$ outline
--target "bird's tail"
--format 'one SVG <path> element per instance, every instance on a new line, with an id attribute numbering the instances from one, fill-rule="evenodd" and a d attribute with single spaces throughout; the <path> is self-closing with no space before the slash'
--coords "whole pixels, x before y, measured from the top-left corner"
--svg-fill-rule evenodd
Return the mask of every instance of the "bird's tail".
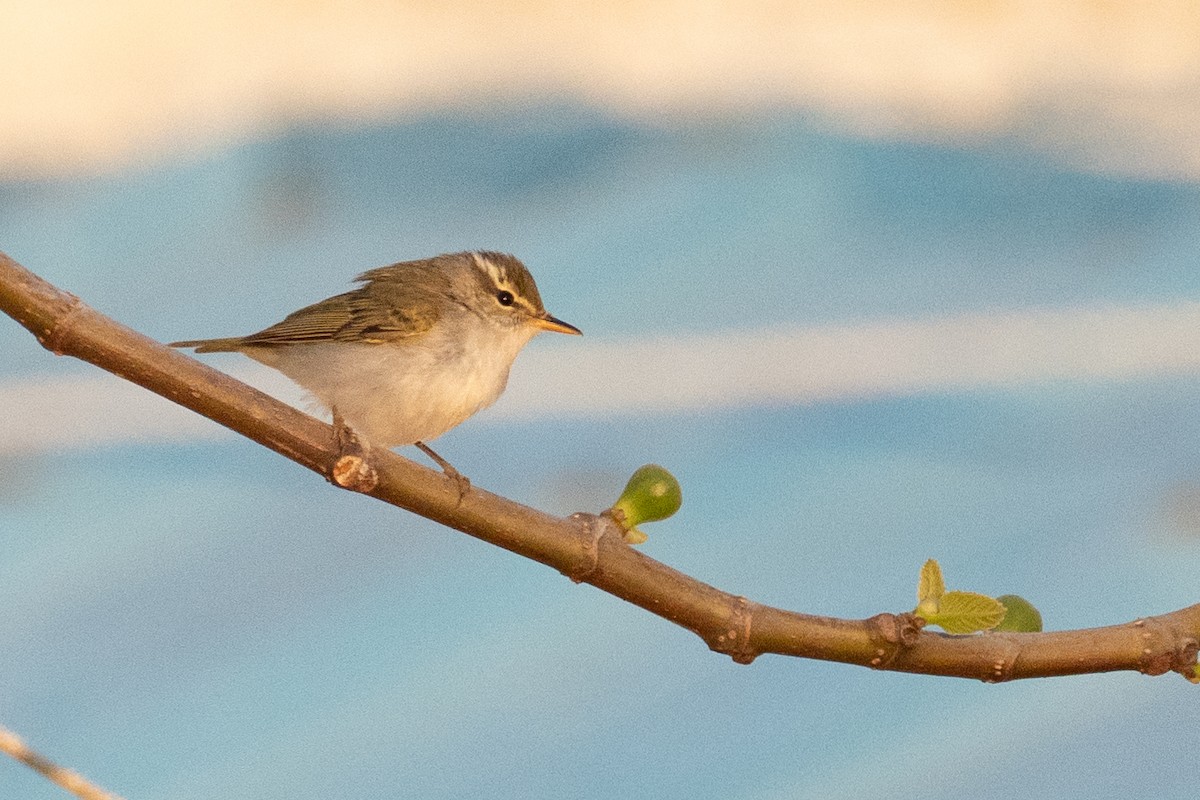
<path id="1" fill-rule="evenodd" d="M 196 353 L 224 352 L 235 352 L 240 350 L 243 343 L 242 337 L 232 337 L 228 338 L 207 339 L 172 342 L 167 346 L 179 348 L 194 348 Z"/>

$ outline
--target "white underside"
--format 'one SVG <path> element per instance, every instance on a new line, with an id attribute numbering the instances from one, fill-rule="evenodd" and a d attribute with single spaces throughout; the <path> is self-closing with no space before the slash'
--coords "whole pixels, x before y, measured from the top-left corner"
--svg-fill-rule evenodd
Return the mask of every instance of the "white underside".
<path id="1" fill-rule="evenodd" d="M 276 369 L 300 385 L 326 410 L 336 409 L 348 426 L 375 446 L 392 447 L 434 439 L 494 402 L 505 389 L 511 364 L 522 347 L 538 332 L 531 326 L 502 329 L 489 325 L 471 324 L 457 331 L 458 342 L 444 333 L 443 326 L 436 326 L 417 341 L 410 339 L 394 343 L 366 344 L 333 342 L 295 345 L 272 348 L 246 348 L 246 355 Z"/>

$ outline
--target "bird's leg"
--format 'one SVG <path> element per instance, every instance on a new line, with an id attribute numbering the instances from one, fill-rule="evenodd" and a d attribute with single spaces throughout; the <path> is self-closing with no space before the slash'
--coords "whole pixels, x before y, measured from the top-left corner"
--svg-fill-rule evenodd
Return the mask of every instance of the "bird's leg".
<path id="1" fill-rule="evenodd" d="M 332 408 L 332 412 L 335 440 L 339 453 L 344 454 L 365 451 L 368 447 L 347 424 L 336 408 Z"/>
<path id="2" fill-rule="evenodd" d="M 444 459 L 423 442 L 418 441 L 413 444 L 420 449 L 442 468 L 445 475 L 457 485 L 459 492 L 459 501 L 460 503 L 470 489 L 471 485 L 470 480 L 453 467 L 449 462 Z"/>
<path id="3" fill-rule="evenodd" d="M 361 438 L 347 425 L 337 410 L 332 408 L 334 434 L 338 455 L 331 472 L 332 481 L 342 487 L 366 493 L 374 489 L 378 482 L 378 475 L 369 460 L 370 444 Z"/>

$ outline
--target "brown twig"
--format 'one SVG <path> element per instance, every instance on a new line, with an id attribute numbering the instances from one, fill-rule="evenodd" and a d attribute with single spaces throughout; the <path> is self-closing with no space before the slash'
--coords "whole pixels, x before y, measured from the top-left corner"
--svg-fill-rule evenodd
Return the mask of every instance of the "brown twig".
<path id="1" fill-rule="evenodd" d="M 119 796 L 102 790 L 77 773 L 58 765 L 30 748 L 15 734 L 0 726 L 0 751 L 40 773 L 49 780 L 84 800 L 122 800 Z"/>
<path id="2" fill-rule="evenodd" d="M 881 614 L 865 620 L 847 620 L 801 614 L 755 603 L 693 579 L 629 547 L 609 515 L 576 514 L 567 519 L 554 517 L 476 488 L 464 495 L 451 479 L 387 451 L 369 450 L 369 464 L 360 465 L 373 480 L 344 481 L 346 454 L 329 426 L 111 320 L 0 254 L 0 308 L 30 330 L 48 349 L 93 363 L 229 427 L 334 481 L 552 567 L 574 580 L 588 583 L 697 633 L 711 648 L 745 664 L 764 652 L 835 661 L 881 669 L 997 681 L 1121 670 L 1158 674 L 1174 670 L 1193 678 L 1200 634 L 1200 603 L 1168 614 L 1102 628 L 1032 634 L 999 633 L 958 637 L 923 631 L 911 614 Z"/>

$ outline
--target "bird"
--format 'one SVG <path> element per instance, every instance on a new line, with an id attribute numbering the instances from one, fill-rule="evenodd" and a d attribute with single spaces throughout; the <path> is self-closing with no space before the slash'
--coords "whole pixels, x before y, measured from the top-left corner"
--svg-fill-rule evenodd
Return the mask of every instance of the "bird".
<path id="1" fill-rule="evenodd" d="M 355 277 L 356 288 L 297 310 L 272 326 L 245 336 L 171 342 L 170 347 L 193 349 L 196 353 L 237 352 L 281 372 L 307 392 L 315 403 L 370 446 L 390 448 L 415 444 L 441 466 L 446 475 L 460 482 L 460 498 L 469 482 L 426 444 L 493 403 L 505 390 L 510 369 L 518 353 L 537 334 L 545 331 L 581 335 L 581 330 L 547 313 L 532 274 L 518 258 L 506 253 L 480 250 L 444 254 L 372 269 Z"/>

